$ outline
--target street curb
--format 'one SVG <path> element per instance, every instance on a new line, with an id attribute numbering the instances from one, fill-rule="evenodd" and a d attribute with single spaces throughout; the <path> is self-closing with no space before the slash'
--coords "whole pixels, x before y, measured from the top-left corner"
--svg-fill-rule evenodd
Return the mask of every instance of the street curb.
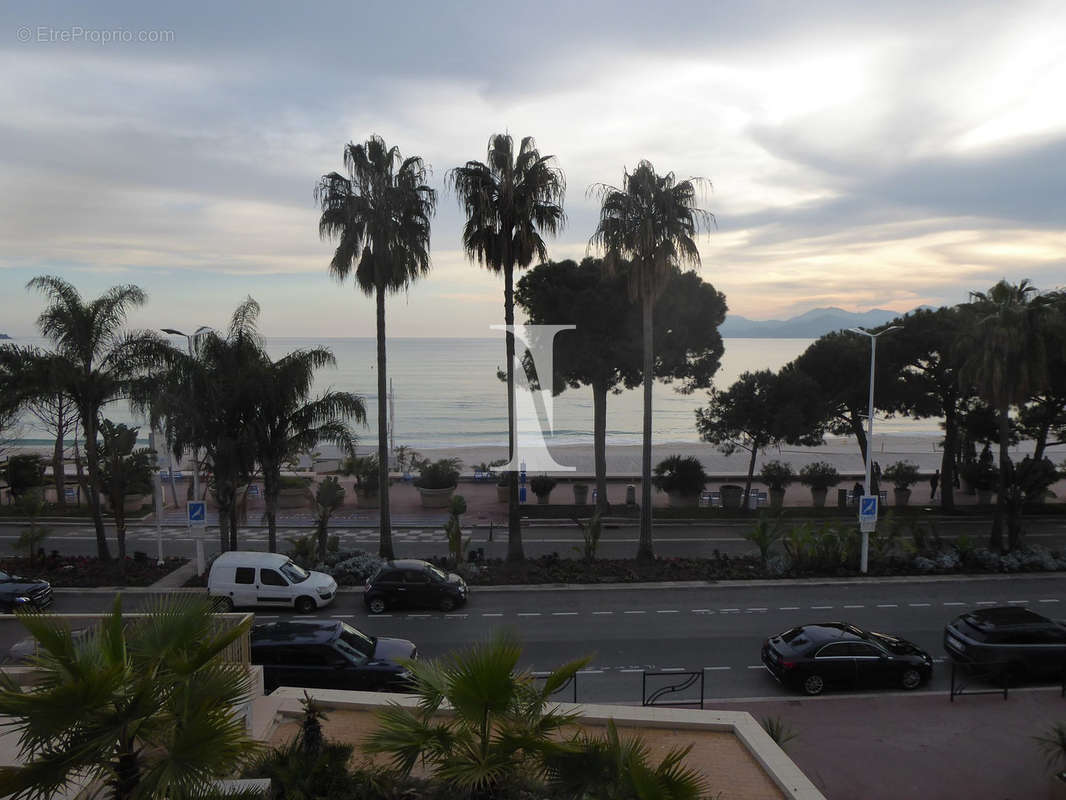
<path id="1" fill-rule="evenodd" d="M 813 578 L 807 579 L 707 581 L 675 581 L 632 583 L 617 582 L 593 584 L 540 584 L 487 586 L 471 585 L 469 590 L 475 594 L 524 592 L 595 591 L 686 589 L 728 589 L 827 586 L 915 584 L 1047 580 L 1065 578 L 1066 571 L 1040 573 L 975 575 L 904 576 L 860 578 Z M 204 592 L 204 587 L 177 587 L 173 588 L 150 586 L 146 587 L 55 587 L 52 593 L 64 595 L 114 593 L 149 594 L 165 592 Z M 364 590 L 360 587 L 342 587 L 336 594 L 359 594 Z"/>

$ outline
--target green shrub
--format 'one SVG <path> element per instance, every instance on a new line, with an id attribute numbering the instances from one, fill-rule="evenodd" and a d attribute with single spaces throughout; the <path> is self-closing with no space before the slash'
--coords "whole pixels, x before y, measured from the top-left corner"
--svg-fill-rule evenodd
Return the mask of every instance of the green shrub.
<path id="1" fill-rule="evenodd" d="M 750 531 L 744 534 L 744 538 L 756 546 L 759 550 L 761 563 L 765 571 L 773 546 L 781 539 L 783 533 L 780 515 L 771 521 L 766 514 L 762 513 Z"/>
<path id="2" fill-rule="evenodd" d="M 800 471 L 800 482 L 814 489 L 827 489 L 838 484 L 840 480 L 839 474 L 834 466 L 826 462 L 813 462 L 802 467 Z"/>
<path id="3" fill-rule="evenodd" d="M 11 495 L 16 498 L 33 489 L 44 485 L 45 463 L 41 456 L 37 455 L 21 454 L 12 456 L 7 463 L 4 476 L 10 488 Z"/>
<path id="4" fill-rule="evenodd" d="M 281 490 L 305 489 L 309 488 L 312 482 L 310 478 L 298 476 L 283 476 L 280 477 L 279 486 Z"/>
<path id="5" fill-rule="evenodd" d="M 911 462 L 903 461 L 892 463 L 883 473 L 884 479 L 893 483 L 894 487 L 898 490 L 906 490 L 912 485 L 918 482 L 919 478 L 919 469 L 917 465 Z"/>
<path id="6" fill-rule="evenodd" d="M 440 489 L 453 488 L 457 485 L 461 461 L 457 458 L 445 458 L 426 463 L 421 466 L 419 477 L 413 482 L 416 487 L 426 489 Z"/>
<path id="7" fill-rule="evenodd" d="M 694 495 L 703 490 L 707 483 L 708 477 L 700 461 L 696 457 L 690 456 L 686 457 L 676 454 L 663 460 L 656 465 L 652 482 L 657 489 L 666 492 L 674 492 L 684 495 Z"/>
<path id="8" fill-rule="evenodd" d="M 764 463 L 761 469 L 760 476 L 761 480 L 772 490 L 784 490 L 792 481 L 794 477 L 793 469 L 789 463 L 774 460 Z"/>
<path id="9" fill-rule="evenodd" d="M 548 497 L 557 484 L 557 480 L 547 475 L 536 475 L 530 481 L 530 485 L 534 494 L 539 497 Z"/>
<path id="10" fill-rule="evenodd" d="M 376 495 L 380 486 L 379 473 L 379 461 L 376 454 L 371 454 L 366 456 L 346 458 L 341 469 L 341 474 L 355 476 L 355 488 L 369 495 Z"/>

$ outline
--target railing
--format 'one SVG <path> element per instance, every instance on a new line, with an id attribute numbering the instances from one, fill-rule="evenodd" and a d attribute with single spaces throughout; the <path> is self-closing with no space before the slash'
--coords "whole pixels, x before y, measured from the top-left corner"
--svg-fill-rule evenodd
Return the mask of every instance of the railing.
<path id="1" fill-rule="evenodd" d="M 647 706 L 659 705 L 666 706 L 698 705 L 701 710 L 704 706 L 704 670 L 698 671 L 680 671 L 642 672 L 642 705 Z M 698 682 L 699 694 L 698 699 L 661 699 L 676 694 L 680 694 L 694 687 Z M 674 682 L 655 689 L 649 694 L 648 678 L 656 679 L 665 677 L 673 678 Z"/>
<path id="2" fill-rule="evenodd" d="M 1004 700 L 1008 699 L 1009 689 L 1018 686 L 1022 677 L 1012 669 L 1016 662 L 988 662 L 966 665 L 951 659 L 950 682 L 950 702 L 954 702 L 955 696 L 970 695 L 983 695 L 1002 694 Z M 968 689 L 970 684 L 964 677 L 968 674 L 973 678 L 991 684 L 998 688 Z M 1057 682 L 1060 686 L 1060 697 L 1066 698 L 1066 662 L 1060 670 Z"/>
<path id="3" fill-rule="evenodd" d="M 569 688 L 571 689 L 571 702 L 576 704 L 578 695 L 578 673 L 574 673 L 572 676 L 552 693 L 553 696 L 561 693 L 565 691 Z M 548 674 L 534 674 L 533 679 L 539 681 L 547 681 Z"/>

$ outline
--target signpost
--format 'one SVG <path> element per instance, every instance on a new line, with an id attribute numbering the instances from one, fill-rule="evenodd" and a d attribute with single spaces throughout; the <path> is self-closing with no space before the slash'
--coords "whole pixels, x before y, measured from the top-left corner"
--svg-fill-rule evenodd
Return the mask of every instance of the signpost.
<path id="1" fill-rule="evenodd" d="M 197 575 L 202 575 L 204 571 L 204 554 L 203 535 L 206 529 L 206 502 L 196 500 L 187 502 L 187 523 L 190 529 L 196 527 L 200 527 L 200 534 L 195 538 L 196 548 L 196 561 Z"/>
<path id="2" fill-rule="evenodd" d="M 865 495 L 860 497 L 859 504 L 859 515 L 860 531 L 863 533 L 870 533 L 875 531 L 878 514 L 878 497 L 875 495 Z"/>

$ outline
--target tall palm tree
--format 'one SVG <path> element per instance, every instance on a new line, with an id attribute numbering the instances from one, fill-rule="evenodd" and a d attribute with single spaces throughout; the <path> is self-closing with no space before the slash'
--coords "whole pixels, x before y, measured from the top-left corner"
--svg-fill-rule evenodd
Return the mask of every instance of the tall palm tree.
<path id="1" fill-rule="evenodd" d="M 469 257 L 494 272 L 503 274 L 505 325 L 514 325 L 514 269 L 528 267 L 534 258 L 544 262 L 549 257 L 542 234 L 556 235 L 566 222 L 562 206 L 565 190 L 565 181 L 562 171 L 555 166 L 555 156 L 539 154 L 532 137 L 523 137 L 516 155 L 512 136 L 505 134 L 496 134 L 489 138 L 486 163 L 471 161 L 448 172 L 448 179 L 467 217 L 463 233 L 463 246 Z M 508 530 L 508 560 L 523 560 L 518 498 L 518 475 L 512 468 L 509 473 Z M 509 461 L 514 467 L 515 453 L 514 338 L 509 329 L 505 334 Z"/>
<path id="2" fill-rule="evenodd" d="M 0 684 L 0 710 L 18 735 L 22 766 L 0 767 L 0 794 L 17 798 L 49 797 L 78 778 L 106 784 L 114 798 L 202 797 L 217 779 L 229 776 L 257 749 L 235 709 L 249 700 L 250 680 L 244 665 L 223 660 L 225 650 L 248 631 L 250 620 L 229 627 L 220 621 L 207 598 L 168 597 L 150 606 L 147 616 L 123 618 L 120 597 L 92 634 L 79 640 L 65 623 L 49 615 L 24 615 L 21 622 L 36 639 L 40 650 L 35 662 L 43 677 L 31 688 L 22 688 L 5 675 Z"/>
<path id="3" fill-rule="evenodd" d="M 342 282 L 354 271 L 356 285 L 368 296 L 375 296 L 376 304 L 379 493 L 380 499 L 379 556 L 393 559 L 389 494 L 389 472 L 385 303 L 386 294 L 404 291 L 415 280 L 429 273 L 430 220 L 436 208 L 436 192 L 426 184 L 427 167 L 419 156 L 403 158 L 396 147 L 389 148 L 383 139 L 375 135 L 364 144 L 349 143 L 344 149 L 344 163 L 347 176 L 334 172 L 321 176 L 315 191 L 315 198 L 322 210 L 319 225 L 320 237 L 339 242 L 329 265 L 331 275 Z"/>
<path id="4" fill-rule="evenodd" d="M 100 502 L 101 485 L 98 448 L 100 413 L 103 405 L 127 395 L 131 379 L 146 372 L 157 364 L 163 344 L 158 336 L 148 331 L 123 333 L 122 329 L 130 310 L 146 303 L 147 295 L 134 285 L 115 286 L 96 299 L 86 303 L 72 285 L 57 276 L 41 276 L 29 281 L 27 288 L 42 291 L 50 302 L 37 321 L 38 329 L 52 344 L 56 355 L 66 361 L 64 369 L 55 372 L 58 384 L 55 388 L 68 396 L 77 408 L 85 441 L 89 505 L 96 533 L 98 558 L 105 560 L 110 559 Z"/>
<path id="5" fill-rule="evenodd" d="M 651 491 L 652 388 L 654 379 L 653 307 L 673 268 L 688 264 L 698 267 L 701 261 L 694 237 L 715 218 L 710 213 L 696 206 L 700 178 L 677 181 L 673 172 L 658 175 L 650 162 L 642 160 L 632 173 L 625 171 L 622 188 L 598 184 L 590 189 L 601 198 L 600 220 L 589 246 L 603 249 L 605 266 L 611 270 L 626 260 L 632 262 L 628 276 L 630 296 L 641 304 L 643 357 L 643 430 L 641 528 L 637 556 L 641 559 L 653 559 Z"/>
<path id="6" fill-rule="evenodd" d="M 974 292 L 967 308 L 970 326 L 960 340 L 960 351 L 968 355 L 960 371 L 960 380 L 966 385 L 975 387 L 980 397 L 996 410 L 999 427 L 999 482 L 989 548 L 1002 550 L 1002 537 L 1011 467 L 1008 449 L 1010 438 L 1010 407 L 1023 403 L 1033 392 L 1042 388 L 1047 382 L 1045 333 L 1054 305 L 1051 296 L 1040 295 L 1027 278 L 1016 285 L 1002 280 L 985 292 Z M 1020 545 L 1020 531 L 1011 519 L 1009 548 L 1014 549 Z"/>
<path id="7" fill-rule="evenodd" d="M 363 399 L 353 393 L 330 391 L 314 399 L 309 399 L 315 371 L 320 367 L 336 365 L 336 359 L 328 348 L 319 347 L 292 352 L 275 362 L 265 357 L 256 376 L 259 386 L 256 412 L 251 419 L 251 433 L 255 446 L 256 456 L 262 470 L 268 527 L 268 551 L 277 551 L 277 512 L 282 465 L 296 454 L 310 451 L 322 440 L 335 443 L 349 453 L 354 451 L 355 440 L 347 423 L 350 418 L 365 424 L 366 415 Z"/>

